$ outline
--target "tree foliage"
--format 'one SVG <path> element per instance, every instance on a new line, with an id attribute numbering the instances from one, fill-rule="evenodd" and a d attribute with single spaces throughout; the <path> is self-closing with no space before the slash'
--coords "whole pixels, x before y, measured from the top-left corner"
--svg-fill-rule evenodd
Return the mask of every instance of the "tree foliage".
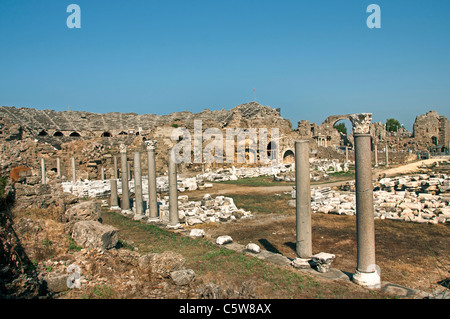
<path id="1" fill-rule="evenodd" d="M 391 119 L 387 119 L 386 124 L 386 130 L 390 132 L 394 132 L 398 131 L 401 126 L 400 122 L 397 120 L 393 118 L 389 118 Z"/>
<path id="2" fill-rule="evenodd" d="M 345 125 L 345 123 L 341 122 L 340 123 L 336 123 L 334 126 L 335 129 L 339 132 L 345 135 L 347 135 L 347 129 Z"/>

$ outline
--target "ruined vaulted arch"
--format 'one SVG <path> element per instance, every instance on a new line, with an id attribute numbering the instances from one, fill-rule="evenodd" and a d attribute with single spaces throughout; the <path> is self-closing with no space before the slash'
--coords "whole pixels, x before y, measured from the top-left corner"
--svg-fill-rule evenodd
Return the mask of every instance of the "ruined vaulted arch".
<path id="1" fill-rule="evenodd" d="M 38 136 L 48 136 L 48 134 L 45 130 L 41 130 L 38 134 Z"/>
<path id="2" fill-rule="evenodd" d="M 106 131 L 102 133 L 101 136 L 102 137 L 112 137 L 112 134 L 110 132 Z"/>
<path id="3" fill-rule="evenodd" d="M 57 131 L 52 135 L 55 137 L 61 137 L 65 135 L 61 132 L 59 131 Z"/>
<path id="4" fill-rule="evenodd" d="M 290 149 L 288 149 L 284 151 L 283 156 L 283 163 L 286 164 L 290 164 L 295 162 L 295 156 L 294 152 Z"/>
<path id="5" fill-rule="evenodd" d="M 77 132 L 75 131 L 71 133 L 68 135 L 71 137 L 80 137 L 81 135 Z"/>

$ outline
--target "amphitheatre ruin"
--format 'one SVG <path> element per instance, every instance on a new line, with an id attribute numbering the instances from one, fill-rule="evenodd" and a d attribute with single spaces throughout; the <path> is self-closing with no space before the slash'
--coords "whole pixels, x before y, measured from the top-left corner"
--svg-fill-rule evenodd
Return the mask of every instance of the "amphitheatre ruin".
<path id="1" fill-rule="evenodd" d="M 450 221 L 450 175 L 449 171 L 450 128 L 449 119 L 433 110 L 416 116 L 412 133 L 402 127 L 394 131 L 387 130 L 386 123 L 373 122 L 371 113 L 330 115 L 319 124 L 301 120 L 295 126 L 281 115 L 281 109 L 250 102 L 225 110 L 204 110 L 198 113 L 180 112 L 164 115 L 111 112 L 104 114 L 81 111 L 60 111 L 0 106 L 0 176 L 4 179 L 2 209 L 11 213 L 13 221 L 2 224 L 2 264 L 9 265 L 2 268 L 1 295 L 15 295 L 11 291 L 23 289 L 18 298 L 39 295 L 37 285 L 20 283 L 21 266 L 17 259 L 37 260 L 35 282 L 44 282 L 53 297 L 69 290 L 75 295 L 100 277 L 91 274 L 89 255 L 99 259 L 109 256 L 130 260 L 130 268 L 143 270 L 149 263 L 153 272 L 184 257 L 174 253 L 146 254 L 116 248 L 123 231 L 106 223 L 115 213 L 139 224 L 149 224 L 173 233 L 193 238 L 208 239 L 216 245 L 325 280 L 341 280 L 347 284 L 381 290 L 382 294 L 411 298 L 449 297 L 436 278 L 431 293 L 421 282 L 408 289 L 407 279 L 399 285 L 393 281 L 397 277 L 386 264 L 375 262 L 375 249 L 389 250 L 390 245 L 379 249 L 373 223 L 377 221 L 409 223 L 432 226 L 448 233 Z M 241 141 L 232 139 L 234 151 L 241 145 L 245 151 L 243 163 L 222 161 L 194 162 L 195 151 L 188 155 L 191 160 L 176 164 L 170 157 L 171 151 L 183 138 L 172 133 L 179 128 L 193 135 L 200 119 L 202 133 L 214 127 L 224 134 L 227 129 L 242 129 L 245 136 Z M 250 295 L 243 292 L 225 293 L 226 289 L 207 284 L 200 289 L 176 288 L 195 285 L 194 270 L 174 267 L 174 271 L 158 275 L 171 283 L 165 284 L 168 298 L 195 296 L 201 298 L 247 298 L 261 295 L 256 286 Z M 351 251 L 357 251 L 357 258 L 346 256 L 339 248 L 348 238 L 318 251 L 315 247 L 322 238 L 310 231 L 317 228 L 318 218 L 329 218 L 356 218 Z M 289 220 L 292 229 L 287 243 L 276 247 L 251 228 L 271 224 Z M 56 250 L 63 255 L 65 247 L 53 244 L 53 257 L 36 248 L 37 237 L 41 243 L 51 237 L 54 244 L 60 238 L 71 240 L 83 248 L 77 258 L 57 257 Z M 258 201 L 276 202 L 280 210 L 289 212 L 279 215 L 275 211 L 264 214 L 247 206 L 239 207 L 244 197 L 259 196 Z M 337 130 L 336 124 L 347 120 L 352 129 L 347 133 Z M 253 129 L 269 133 L 264 139 L 246 134 Z M 445 247 L 436 249 L 444 265 L 448 263 Z M 239 184 L 246 181 L 262 181 L 264 186 Z M 80 267 L 83 277 L 73 277 L 70 272 Z M 202 149 L 208 146 L 212 139 L 201 139 Z M 356 272 L 349 276 L 351 266 L 357 260 Z M 285 230 L 272 228 L 271 234 L 282 234 Z M 59 230 L 60 234 L 50 234 L 49 226 Z M 250 146 L 261 141 L 265 144 L 257 149 Z M 135 287 L 135 296 L 146 297 Z M 367 296 L 358 290 L 352 296 Z M 194 141 L 187 141 L 190 145 L 195 150 Z M 448 283 L 447 273 L 441 281 Z M 9 235 L 11 227 L 17 235 Z M 20 241 L 24 247 L 19 251 Z M 389 279 L 384 279 L 385 270 Z"/>

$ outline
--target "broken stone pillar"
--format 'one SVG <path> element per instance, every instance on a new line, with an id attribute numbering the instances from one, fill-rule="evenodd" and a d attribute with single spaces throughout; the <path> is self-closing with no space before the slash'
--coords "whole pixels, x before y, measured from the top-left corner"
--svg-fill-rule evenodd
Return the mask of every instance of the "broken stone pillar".
<path id="1" fill-rule="evenodd" d="M 134 218 L 135 220 L 139 220 L 145 217 L 143 206 L 142 182 L 141 171 L 141 153 L 139 152 L 134 152 L 134 172 L 135 194 L 135 214 Z"/>
<path id="2" fill-rule="evenodd" d="M 132 178 L 132 173 L 131 166 L 130 162 L 127 162 L 127 168 L 128 180 L 129 182 Z"/>
<path id="3" fill-rule="evenodd" d="M 46 184 L 47 183 L 46 180 L 46 176 L 45 159 L 43 158 L 41 158 L 41 180 L 42 184 Z"/>
<path id="4" fill-rule="evenodd" d="M 102 167 L 101 170 L 101 179 L 104 180 L 105 180 L 105 168 Z"/>
<path id="5" fill-rule="evenodd" d="M 110 206 L 110 210 L 120 210 L 118 199 L 117 186 L 117 180 L 115 179 L 111 179 L 110 181 L 111 195 Z"/>
<path id="6" fill-rule="evenodd" d="M 375 142 L 374 147 L 374 166 L 377 167 L 378 167 L 378 154 L 377 145 Z"/>
<path id="7" fill-rule="evenodd" d="M 348 163 L 348 146 L 345 146 L 345 163 Z"/>
<path id="8" fill-rule="evenodd" d="M 156 141 L 145 141 L 147 151 L 148 167 L 148 192 L 149 196 L 148 205 L 149 217 L 148 222 L 154 222 L 159 221 L 158 213 L 157 198 L 156 173 L 155 150 Z"/>
<path id="9" fill-rule="evenodd" d="M 389 165 L 389 161 L 388 154 L 389 150 L 388 152 L 388 146 L 386 142 L 385 152 L 386 166 L 387 168 Z"/>
<path id="10" fill-rule="evenodd" d="M 117 181 L 118 177 L 118 169 L 117 156 L 114 156 L 114 179 L 116 179 Z"/>
<path id="11" fill-rule="evenodd" d="M 296 202 L 296 253 L 301 258 L 310 258 L 312 254 L 312 243 L 311 220 L 311 201 L 310 180 L 309 157 L 309 140 L 295 141 L 295 156 Z"/>
<path id="12" fill-rule="evenodd" d="M 172 228 L 180 228 L 181 226 L 180 221 L 179 223 L 178 206 L 177 183 L 177 177 L 176 166 L 177 164 L 175 158 L 175 153 L 172 148 L 169 152 L 168 170 L 169 178 L 169 223 L 167 227 Z"/>
<path id="13" fill-rule="evenodd" d="M 121 203 L 122 213 L 129 214 L 131 213 L 129 199 L 130 199 L 129 195 L 128 174 L 127 150 L 127 146 L 125 144 L 121 144 L 120 146 L 121 164 L 121 171 L 122 193 L 122 199 Z"/>
<path id="14" fill-rule="evenodd" d="M 57 176 L 60 180 L 62 178 L 61 165 L 61 159 L 59 158 L 56 159 L 57 172 Z"/>
<path id="15" fill-rule="evenodd" d="M 371 162 L 371 145 L 370 124 L 372 115 L 368 113 L 363 113 L 349 116 L 353 126 L 355 151 L 355 176 L 356 198 L 357 248 L 357 268 L 352 280 L 358 284 L 370 288 L 379 288 L 381 283 L 380 277 L 375 264 L 375 239 L 374 218 L 373 195 L 372 169 Z"/>
<path id="16" fill-rule="evenodd" d="M 76 162 L 74 157 L 72 157 L 72 179 L 73 183 L 76 183 Z"/>

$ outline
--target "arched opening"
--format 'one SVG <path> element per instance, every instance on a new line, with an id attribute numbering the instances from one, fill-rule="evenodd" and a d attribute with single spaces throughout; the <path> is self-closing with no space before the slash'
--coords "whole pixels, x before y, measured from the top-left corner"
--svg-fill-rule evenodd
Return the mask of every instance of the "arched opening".
<path id="1" fill-rule="evenodd" d="M 81 135 L 77 132 L 73 131 L 75 132 L 73 132 L 68 136 L 73 137 L 80 137 Z"/>
<path id="2" fill-rule="evenodd" d="M 128 133 L 124 131 L 122 131 L 117 134 L 119 135 L 128 135 Z"/>
<path id="3" fill-rule="evenodd" d="M 295 156 L 293 151 L 291 150 L 286 150 L 283 155 L 283 163 L 286 164 L 291 164 L 295 162 Z"/>
<path id="4" fill-rule="evenodd" d="M 273 160 L 277 158 L 277 144 L 273 141 L 272 141 L 268 143 L 267 148 L 267 154 L 268 160 Z"/>
<path id="5" fill-rule="evenodd" d="M 44 130 L 43 130 L 39 132 L 38 135 L 39 136 L 48 136 L 48 133 Z"/>
<path id="6" fill-rule="evenodd" d="M 65 135 L 61 132 L 59 131 L 57 131 L 52 135 L 55 137 L 60 137 Z"/>
<path id="7" fill-rule="evenodd" d="M 106 131 L 102 133 L 101 136 L 102 137 L 112 137 L 112 134 L 109 132 Z"/>
<path id="8" fill-rule="evenodd" d="M 333 124 L 333 128 L 340 134 L 340 146 L 353 146 L 348 138 L 348 135 L 352 134 L 352 126 L 351 122 L 347 119 L 340 119 Z"/>
<path id="9" fill-rule="evenodd" d="M 431 138 L 432 142 L 433 145 L 437 146 L 437 137 L 436 136 L 432 136 Z"/>

